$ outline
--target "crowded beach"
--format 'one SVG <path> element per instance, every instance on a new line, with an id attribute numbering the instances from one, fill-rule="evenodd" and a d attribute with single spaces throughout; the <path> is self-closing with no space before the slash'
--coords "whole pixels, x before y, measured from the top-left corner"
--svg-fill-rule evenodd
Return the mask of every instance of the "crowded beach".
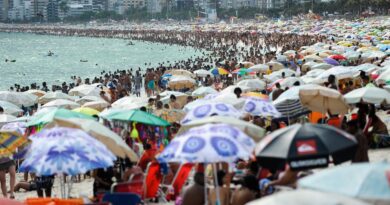
<path id="1" fill-rule="evenodd" d="M 102 71 L 100 76 L 90 78 L 74 75 L 69 77 L 71 81 L 56 85 L 50 85 L 43 81 L 28 85 L 10 85 L 8 90 L 0 92 L 0 180 L 2 195 L 1 204 L 110 204 L 114 205 L 161 204 L 201 205 L 206 204 L 234 205 L 334 204 L 390 204 L 390 164 L 387 160 L 390 156 L 390 113 L 390 17 L 380 17 L 355 21 L 339 20 L 268 21 L 260 23 L 195 25 L 187 24 L 93 25 L 0 25 L 0 32 L 21 32 L 49 35 L 77 36 L 127 39 L 135 44 L 140 41 L 193 47 L 202 50 L 203 56 L 169 62 L 161 62 L 156 68 L 146 63 L 143 67 L 125 68 L 115 71 Z"/>

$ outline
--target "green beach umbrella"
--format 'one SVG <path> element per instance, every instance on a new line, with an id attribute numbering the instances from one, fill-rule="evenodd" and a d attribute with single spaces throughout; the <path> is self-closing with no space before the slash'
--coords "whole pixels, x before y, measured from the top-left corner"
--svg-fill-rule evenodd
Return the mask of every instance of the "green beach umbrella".
<path id="1" fill-rule="evenodd" d="M 93 117 L 85 114 L 72 111 L 65 109 L 60 108 L 56 108 L 47 112 L 33 116 L 29 122 L 27 124 L 28 127 L 35 126 L 44 125 L 49 123 L 53 121 L 54 119 L 59 118 L 67 119 L 72 118 L 90 119 L 94 119 Z"/>
<path id="2" fill-rule="evenodd" d="M 127 111 L 119 112 L 115 112 L 110 115 L 106 116 L 107 119 L 111 120 L 128 121 L 140 123 L 149 125 L 158 126 L 168 126 L 171 124 L 165 120 L 154 115 L 140 110 L 129 110 Z"/>

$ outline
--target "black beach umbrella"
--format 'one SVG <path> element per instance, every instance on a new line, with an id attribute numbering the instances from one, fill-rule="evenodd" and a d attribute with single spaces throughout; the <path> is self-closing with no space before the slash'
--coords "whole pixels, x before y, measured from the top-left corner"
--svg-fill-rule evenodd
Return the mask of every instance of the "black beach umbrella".
<path id="1" fill-rule="evenodd" d="M 355 137 L 341 130 L 331 126 L 306 123 L 307 124 L 297 124 L 276 131 L 267 136 L 261 141 L 258 144 L 255 151 L 258 162 L 261 166 L 271 169 L 284 169 L 287 162 L 292 170 L 302 170 L 323 167 L 327 167 L 331 157 L 335 165 L 352 159 L 356 153 L 357 143 Z"/>

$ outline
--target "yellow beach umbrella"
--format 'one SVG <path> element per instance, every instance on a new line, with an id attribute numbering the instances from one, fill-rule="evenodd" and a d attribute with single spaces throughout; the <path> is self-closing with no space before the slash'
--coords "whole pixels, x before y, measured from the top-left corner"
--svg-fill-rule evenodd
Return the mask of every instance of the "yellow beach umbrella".
<path id="1" fill-rule="evenodd" d="M 94 116 L 92 115 L 98 115 L 100 112 L 99 111 L 92 108 L 86 107 L 82 107 L 78 108 L 71 110 L 77 112 L 82 113 L 88 115 Z"/>

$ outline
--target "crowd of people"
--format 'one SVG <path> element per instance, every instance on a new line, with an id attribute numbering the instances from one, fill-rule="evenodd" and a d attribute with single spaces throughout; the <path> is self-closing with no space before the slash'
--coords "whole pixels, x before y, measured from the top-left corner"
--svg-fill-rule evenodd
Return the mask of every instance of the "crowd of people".
<path id="1" fill-rule="evenodd" d="M 302 46 L 310 45 L 320 42 L 332 44 L 335 40 L 324 35 L 303 35 L 287 33 L 264 33 L 247 31 L 243 32 L 197 31 L 128 30 L 74 29 L 52 28 L 48 30 L 40 28 L 17 28 L 17 32 L 31 32 L 43 34 L 102 37 L 116 37 L 149 42 L 193 47 L 204 51 L 202 56 L 174 62 L 162 62 L 156 68 L 147 64 L 143 67 L 112 71 L 102 71 L 99 77 L 83 79 L 77 76 L 71 76 L 71 82 L 64 82 L 60 85 L 34 84 L 27 86 L 15 85 L 9 88 L 13 91 L 22 92 L 31 89 L 40 89 L 46 92 L 51 91 L 61 91 L 67 94 L 71 88 L 84 84 L 97 84 L 103 88 L 99 96 L 110 104 L 126 96 L 148 97 L 148 104 L 139 109 L 161 117 L 161 110 L 166 109 L 182 110 L 183 106 L 195 100 L 192 96 L 188 96 L 184 104 L 178 104 L 176 95 L 170 95 L 169 103 L 162 103 L 159 93 L 172 90 L 165 85 L 163 76 L 168 70 L 181 69 L 193 72 L 200 69 L 210 70 L 215 67 L 220 67 L 228 71 L 231 75 L 220 75 L 200 77 L 196 77 L 196 86 L 212 86 L 218 91 L 236 83 L 238 79 L 243 77 L 231 71 L 244 66 L 242 62 L 246 61 L 255 64 L 263 64 L 270 61 L 277 61 L 277 56 L 289 50 L 297 51 L 294 55 L 287 56 L 283 66 L 297 72 L 292 77 L 302 76 L 311 70 L 303 67 L 305 62 L 298 52 Z M 256 161 L 238 161 L 233 169 L 224 163 L 218 164 L 220 168 L 216 175 L 217 180 L 204 196 L 205 185 L 212 181 L 212 173 L 208 173 L 209 167 L 205 167 L 201 164 L 197 166 L 192 182 L 174 197 L 178 204 L 189 205 L 199 205 L 204 204 L 206 200 L 211 204 L 215 204 L 218 197 L 221 205 L 243 205 L 258 198 L 271 194 L 275 186 L 286 186 L 294 189 L 298 179 L 313 173 L 309 171 L 294 171 L 288 167 L 284 170 L 274 170 L 261 168 Z M 355 136 L 358 149 L 351 162 L 369 162 L 368 149 L 375 146 L 377 138 L 384 135 L 389 135 L 386 125 L 376 114 L 377 108 L 373 105 L 359 104 L 357 114 L 349 119 L 342 115 L 328 115 L 318 120 L 318 123 L 327 124 L 343 130 Z M 155 140 L 147 140 L 139 146 L 140 161 L 135 164 L 126 159 L 118 163 L 118 167 L 96 170 L 89 174 L 94 178 L 93 191 L 96 198 L 101 191 L 109 191 L 113 183 L 127 181 L 145 173 L 149 162 L 156 162 L 156 155 L 159 151 Z M 21 189 L 38 191 L 38 196 L 43 196 L 43 189 L 50 197 L 54 177 L 33 177 L 33 181 L 26 180 L 15 185 L 15 162 L 8 158 L 0 159 L 0 180 L 3 197 L 9 196 L 5 185 L 5 174 L 10 172 L 11 184 L 10 196 L 13 197 L 13 192 Z M 351 81 L 346 81 L 341 84 L 337 80 L 337 76 L 331 74 L 323 85 L 328 88 L 336 90 L 344 94 L 361 87 L 372 85 L 383 88 L 383 84 L 376 84 L 367 73 L 361 72 L 359 78 L 359 85 Z M 242 119 L 264 129 L 269 133 L 288 125 L 291 121 L 281 120 L 271 120 L 258 116 L 245 115 Z M 282 87 L 279 83 L 275 83 L 275 88 L 270 89 L 256 90 L 263 94 L 272 96 L 272 101 L 277 100 L 279 96 L 293 87 L 302 85 L 297 81 L 290 86 Z M 342 60 L 339 64 L 350 65 L 359 65 L 365 63 L 376 63 L 379 67 L 388 57 L 380 58 L 365 60 L 360 56 L 355 60 Z M 178 168 L 178 164 L 170 164 L 164 184 L 171 184 Z M 174 138 L 181 125 L 177 123 L 173 123 L 168 132 L 170 140 Z M 255 78 L 263 79 L 263 75 L 275 72 L 271 64 L 264 73 L 251 76 Z M 233 92 L 237 98 L 242 98 L 243 90 L 236 87 Z M 129 130 L 124 130 L 122 138 L 131 138 Z M 281 80 L 287 78 L 286 73 L 281 73 Z M 359 42 L 355 42 L 356 47 L 360 46 Z M 104 92 L 103 87 L 109 88 Z M 144 89 L 146 96 L 142 96 Z M 375 42 L 369 42 L 375 46 Z M 134 144 L 128 145 L 134 148 Z"/>

